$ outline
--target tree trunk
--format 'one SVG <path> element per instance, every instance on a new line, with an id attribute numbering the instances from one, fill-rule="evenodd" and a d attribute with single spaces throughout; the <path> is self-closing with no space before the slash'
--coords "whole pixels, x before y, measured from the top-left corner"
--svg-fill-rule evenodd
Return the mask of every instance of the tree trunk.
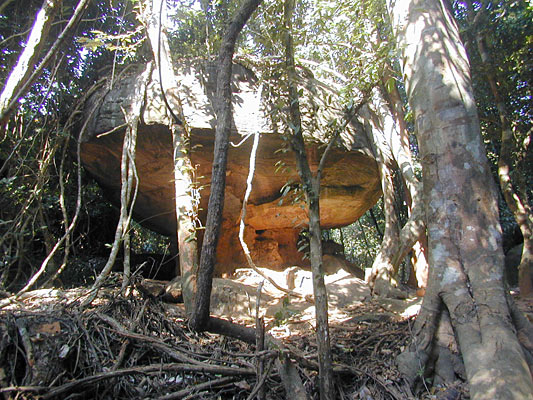
<path id="1" fill-rule="evenodd" d="M 527 198 L 521 198 L 519 191 L 515 190 L 511 178 L 510 174 L 513 163 L 513 149 L 515 146 L 512 129 L 509 120 L 504 101 L 501 97 L 498 87 L 499 86 L 492 67 L 492 61 L 485 44 L 485 39 L 482 33 L 478 33 L 476 40 L 477 47 L 481 60 L 485 66 L 484 71 L 496 104 L 500 120 L 502 134 L 500 152 L 498 160 L 498 174 L 500 186 L 505 200 L 509 208 L 512 212 L 524 238 L 523 250 L 521 260 L 519 267 L 519 279 L 520 293 L 525 296 L 533 295 L 533 278 L 532 274 L 533 268 L 533 219 Z M 469 20 L 474 21 L 472 2 L 469 0 Z M 484 12 L 482 8 L 479 12 Z"/>
<path id="2" fill-rule="evenodd" d="M 428 287 L 421 312 L 415 324 L 413 345 L 397 360 L 412 381 L 426 360 L 422 357 L 431 346 L 442 304 L 448 312 L 462 354 L 472 399 L 520 399 L 531 398 L 533 384 L 530 371 L 524 355 L 527 349 L 521 346 L 514 329 L 503 280 L 503 257 L 498 212 L 497 196 L 481 139 L 478 119 L 470 81 L 467 58 L 459 37 L 457 26 L 439 0 L 403 0 L 390 4 L 402 59 L 408 97 L 415 116 L 422 165 L 429 253 L 430 274 Z"/>
<path id="3" fill-rule="evenodd" d="M 225 34 L 219 53 L 215 111 L 217 119 L 210 196 L 208 206 L 206 228 L 203 242 L 198 275 L 198 287 L 194 310 L 190 323 L 191 327 L 196 330 L 202 330 L 206 328 L 209 319 L 210 299 L 212 284 L 212 278 L 216 261 L 216 252 L 222 220 L 224 201 L 228 146 L 233 117 L 232 96 L 231 86 L 233 55 L 237 38 L 253 11 L 258 7 L 262 0 L 247 0 L 236 13 Z"/>
<path id="4" fill-rule="evenodd" d="M 31 85 L 35 81 L 52 58 L 56 54 L 63 43 L 80 21 L 83 14 L 91 0 L 80 0 L 67 24 L 40 62 L 36 67 L 34 67 L 39 53 L 39 49 L 46 36 L 52 20 L 51 15 L 47 15 L 43 20 L 40 17 L 43 10 L 45 15 L 51 11 L 47 8 L 56 8 L 56 4 L 61 5 L 63 1 L 45 0 L 43 7 L 39 13 L 24 52 L 21 55 L 15 68 L 9 78 L 0 97 L 0 127 L 2 127 L 9 117 L 11 113 L 16 107 L 18 100 L 24 95 Z"/>
<path id="5" fill-rule="evenodd" d="M 403 181 L 407 190 L 407 202 L 409 213 L 409 219 L 400 231 L 400 239 L 399 248 L 393 259 L 393 266 L 396 271 L 401 261 L 408 253 L 412 249 L 411 261 L 417 287 L 423 289 L 427 286 L 427 273 L 428 269 L 427 258 L 427 243 L 424 211 L 422 201 L 422 191 L 421 184 L 416 175 L 413 161 L 403 103 L 396 82 L 392 85 L 382 85 L 381 92 L 393 117 L 390 118 L 392 125 L 387 131 L 391 132 L 390 140 L 392 152 L 400 170 Z M 384 82 L 393 79 L 391 73 L 385 73 Z"/>
<path id="6" fill-rule="evenodd" d="M 324 278 L 320 221 L 319 195 L 320 191 L 320 173 L 324 158 L 327 154 L 327 149 L 321 160 L 316 177 L 313 177 L 308 161 L 303 138 L 301 117 L 295 65 L 292 32 L 292 19 L 295 5 L 293 0 L 286 0 L 284 7 L 284 33 L 289 109 L 289 123 L 291 145 L 295 154 L 298 171 L 304 191 L 306 195 L 308 210 L 310 241 L 310 255 L 315 303 L 316 330 L 319 366 L 319 387 L 321 400 L 333 400 L 335 396 L 328 318 L 328 304 L 327 293 Z"/>
<path id="7" fill-rule="evenodd" d="M 153 63 L 148 63 L 143 73 L 141 78 L 137 83 L 134 91 L 135 97 L 132 103 L 131 109 L 124 115 L 128 126 L 124 134 L 121 161 L 121 183 L 119 220 L 116 227 L 115 236 L 108 259 L 103 269 L 99 274 L 92 287 L 90 296 L 84 300 L 83 305 L 87 305 L 93 301 L 102 285 L 112 269 L 117 257 L 121 244 L 123 245 L 124 255 L 124 269 L 122 289 L 124 291 L 130 280 L 130 249 L 129 230 L 138 188 L 138 178 L 136 173 L 135 160 L 137 137 L 137 130 L 146 94 L 146 89 L 152 73 Z"/>
<path id="8" fill-rule="evenodd" d="M 144 5 L 144 22 L 158 71 L 161 91 L 169 114 L 169 124 L 172 135 L 173 149 L 175 200 L 175 206 L 177 222 L 177 236 L 181 277 L 180 279 L 186 311 L 188 315 L 193 311 L 194 297 L 196 290 L 196 275 L 198 267 L 198 259 L 196 229 L 197 214 L 195 196 L 197 191 L 194 187 L 192 173 L 193 169 L 188 148 L 189 134 L 179 101 L 169 104 L 166 95 L 166 90 L 175 90 L 178 86 L 172 63 L 166 30 L 163 26 L 164 0 L 147 0 Z"/>
<path id="9" fill-rule="evenodd" d="M 383 196 L 385 220 L 385 228 L 380 249 L 374 261 L 368 281 L 375 294 L 387 296 L 397 284 L 394 280 L 396 274 L 402 261 L 425 231 L 425 227 L 420 196 L 419 183 L 415 176 L 409 149 L 405 149 L 406 133 L 401 134 L 394 120 L 390 105 L 385 103 L 380 92 L 376 90 L 374 98 L 374 104 L 375 110 L 367 110 L 371 114 L 367 119 L 372 122 L 372 132 L 362 127 L 372 145 L 375 156 L 379 166 Z M 406 186 L 409 190 L 410 208 L 410 218 L 400 231 L 396 195 L 394 184 L 394 175 L 398 169 L 396 166 L 401 166 L 401 174 Z"/>
<path id="10" fill-rule="evenodd" d="M 378 166 L 380 174 L 381 186 L 383 194 L 383 209 L 385 217 L 385 227 L 380 248 L 373 263 L 371 273 L 368 279 L 368 283 L 372 288 L 373 293 L 380 295 L 387 296 L 396 285 L 394 281 L 394 269 L 392 260 L 397 251 L 397 247 L 399 242 L 399 223 L 397 215 L 396 203 L 393 177 L 394 173 L 391 149 L 385 135 L 383 124 L 378 125 L 373 123 L 372 130 L 363 128 L 371 144 Z M 372 117 L 367 119 L 373 121 Z"/>
<path id="11" fill-rule="evenodd" d="M 6 82 L 0 95 L 0 125 L 4 124 L 9 116 L 11 108 L 10 104 L 16 97 L 20 88 L 26 83 L 31 74 L 40 54 L 40 51 L 45 41 L 53 21 L 56 10 L 61 4 L 62 0 L 44 0 L 43 4 L 37 15 L 33 26 L 27 41 L 17 63 L 12 70 Z"/>

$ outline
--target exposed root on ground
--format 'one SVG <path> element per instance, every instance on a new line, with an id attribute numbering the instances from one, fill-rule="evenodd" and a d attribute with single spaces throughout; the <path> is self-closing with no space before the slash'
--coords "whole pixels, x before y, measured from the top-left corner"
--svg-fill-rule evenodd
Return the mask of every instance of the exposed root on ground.
<path id="1" fill-rule="evenodd" d="M 278 351 L 268 350 L 256 351 L 255 346 L 219 335 L 191 332 L 186 325 L 182 305 L 167 304 L 133 290 L 125 297 L 118 296 L 120 285 L 103 290 L 90 308 L 79 308 L 84 288 L 65 291 L 49 290 L 32 291 L 22 300 L 5 305 L 0 311 L 0 391 L 5 398 L 93 398 L 106 399 L 149 398 L 168 399 L 191 398 L 224 398 L 247 399 L 262 386 L 267 399 L 286 399 L 286 394 L 274 362 L 279 356 Z M 395 365 L 395 358 L 409 342 L 412 319 L 387 311 L 386 303 L 374 300 L 345 307 L 342 319 L 331 318 L 331 341 L 333 346 L 336 384 L 339 399 L 466 398 L 463 384 L 445 392 L 456 397 L 433 397 L 440 393 L 421 387 L 414 395 L 402 379 Z M 316 344 L 312 321 L 283 322 L 270 330 L 270 334 L 283 342 L 289 350 L 288 356 L 295 361 L 309 398 L 317 398 Z M 264 373 L 258 373 L 259 359 L 262 363 Z"/>

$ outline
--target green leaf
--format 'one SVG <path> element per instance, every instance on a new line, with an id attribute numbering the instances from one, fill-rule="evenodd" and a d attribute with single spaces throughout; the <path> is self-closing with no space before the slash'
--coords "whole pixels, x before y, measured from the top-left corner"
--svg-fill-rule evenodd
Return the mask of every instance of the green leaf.
<path id="1" fill-rule="evenodd" d="M 96 39 L 92 39 L 81 37 L 77 39 L 78 43 L 88 50 L 95 51 L 98 47 L 105 46 L 105 44 L 103 41 Z"/>
<path id="2" fill-rule="evenodd" d="M 300 130 L 300 127 L 295 126 L 292 122 L 288 122 L 288 125 L 291 130 L 292 130 L 293 134 L 298 134 Z"/>
<path id="3" fill-rule="evenodd" d="M 394 77 L 392 77 L 387 80 L 385 85 L 388 92 L 388 93 L 392 93 L 393 89 L 394 91 L 396 81 Z"/>

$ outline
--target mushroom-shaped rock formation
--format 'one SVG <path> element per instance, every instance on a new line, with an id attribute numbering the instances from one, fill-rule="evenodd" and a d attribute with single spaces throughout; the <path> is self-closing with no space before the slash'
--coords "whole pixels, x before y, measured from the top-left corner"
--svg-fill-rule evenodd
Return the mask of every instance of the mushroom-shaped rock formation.
<path id="1" fill-rule="evenodd" d="M 290 151 L 279 151 L 287 146 L 279 132 L 279 126 L 274 129 L 261 93 L 262 88 L 253 72 L 236 63 L 233 70 L 233 88 L 234 122 L 230 140 L 236 144 L 229 149 L 225 199 L 221 235 L 217 251 L 217 273 L 229 272 L 246 263 L 238 239 L 238 227 L 248 172 L 252 141 L 243 139 L 256 131 L 261 133 L 257 156 L 257 165 L 247 212 L 245 238 L 254 260 L 260 266 L 278 269 L 293 265 L 307 265 L 297 246 L 300 233 L 307 223 L 306 210 L 303 201 L 296 201 L 291 192 L 284 196 L 286 184 L 299 181 L 294 154 Z M 158 73 L 154 71 L 147 88 L 138 134 L 136 156 L 136 169 L 139 177 L 138 194 L 134 210 L 137 221 L 158 232 L 171 236 L 176 232 L 171 133 L 167 126 L 166 110 L 161 95 Z M 351 128 L 344 132 L 339 144 L 329 155 L 324 169 L 320 195 L 321 223 L 323 228 L 342 227 L 355 221 L 376 202 L 381 193 L 376 163 L 365 137 Z M 133 103 L 135 84 L 146 66 L 138 66 L 124 72 L 109 91 L 95 95 L 86 109 L 94 109 L 97 99 L 104 98 L 90 118 L 86 132 L 82 139 L 82 162 L 85 167 L 105 190 L 111 200 L 118 203 L 120 190 L 120 161 L 125 125 L 124 111 L 128 111 Z M 215 125 L 213 106 L 216 83 L 216 65 L 203 62 L 188 62 L 176 67 L 179 87 L 165 89 L 170 102 L 179 97 L 186 122 L 190 129 L 190 155 L 200 190 L 199 220 L 205 221 L 212 167 Z M 324 139 L 315 136 L 308 144 L 308 155 L 312 168 L 316 171 L 324 146 Z M 306 94 L 318 98 L 317 90 L 326 91 L 326 87 L 308 78 Z"/>

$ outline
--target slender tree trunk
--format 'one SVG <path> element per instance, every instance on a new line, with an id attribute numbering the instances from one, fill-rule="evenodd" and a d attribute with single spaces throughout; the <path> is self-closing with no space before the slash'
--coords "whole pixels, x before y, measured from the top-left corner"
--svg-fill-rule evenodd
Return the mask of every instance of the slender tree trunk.
<path id="1" fill-rule="evenodd" d="M 17 293 L 17 297 L 29 290 L 45 272 L 48 264 L 59 250 L 64 243 L 69 243 L 69 238 L 75 228 L 80 212 L 82 204 L 81 164 L 80 158 L 81 150 L 81 139 L 87 128 L 87 123 L 96 110 L 97 103 L 96 106 L 91 109 L 85 123 L 84 123 L 79 132 L 76 148 L 77 162 L 77 194 L 75 212 L 72 220 L 68 226 L 65 226 L 65 232 L 61 238 L 56 243 L 42 263 L 39 269 L 22 289 Z M 28 220 L 17 230 L 21 232 L 24 230 L 24 226 L 28 221 Z M 61 191 L 63 192 L 63 185 L 60 178 Z M 63 160 L 62 162 L 60 170 L 62 173 Z M 22 214 L 27 214 L 27 208 Z M 67 248 L 65 250 L 65 256 L 68 252 Z M 61 199 L 62 207 L 63 208 L 63 199 Z M 37 193 L 41 190 L 33 190 Z M 4 240 L 0 238 L 0 244 Z M 31 203 L 31 198 L 30 201 L 25 207 Z M 13 283 L 18 280 L 13 279 Z M 23 259 L 21 255 L 20 257 L 21 261 Z M 64 268 L 63 264 L 60 268 Z M 8 271 L 7 266 L 5 271 Z"/>
<path id="2" fill-rule="evenodd" d="M 414 254 L 411 259 L 416 277 L 416 283 L 419 288 L 425 288 L 427 284 L 427 244 L 424 209 L 422 202 L 422 192 L 421 183 L 416 176 L 409 138 L 409 133 L 405 119 L 405 114 L 402 100 L 396 83 L 386 86 L 393 90 L 388 90 L 383 85 L 381 92 L 393 117 L 387 119 L 388 113 L 384 114 L 386 119 L 391 121 L 386 131 L 391 132 L 390 141 L 391 150 L 400 170 L 403 181 L 408 190 L 408 199 L 409 219 L 400 231 L 399 249 L 393 259 L 394 270 L 397 270 L 401 261 L 412 248 Z M 386 73 L 384 77 L 385 82 L 392 78 L 391 74 Z"/>
<path id="3" fill-rule="evenodd" d="M 212 286 L 212 278 L 216 261 L 216 251 L 222 219 L 224 200 L 228 145 L 232 124 L 233 114 L 231 84 L 233 56 L 236 41 L 241 31 L 253 12 L 258 7 L 262 0 L 246 0 L 234 16 L 226 32 L 221 45 L 218 60 L 217 91 L 215 109 L 217 120 L 213 163 L 212 168 L 211 191 L 208 206 L 207 220 L 200 261 L 200 267 L 198 275 L 198 290 L 193 314 L 191 318 L 190 324 L 193 329 L 200 330 L 205 329 L 209 318 L 210 298 Z"/>
<path id="4" fill-rule="evenodd" d="M 303 137 L 294 53 L 292 30 L 292 21 L 295 4 L 293 0 L 286 0 L 284 8 L 285 50 L 288 89 L 290 138 L 292 148 L 295 153 L 299 175 L 306 195 L 308 210 L 310 241 L 310 257 L 313 281 L 313 287 L 315 302 L 316 330 L 319 366 L 319 387 L 321 400 L 335 400 L 335 390 L 333 377 L 332 358 L 329 332 L 328 315 L 328 304 L 327 293 L 324 278 L 320 221 L 319 195 L 320 191 L 320 172 L 325 155 L 321 160 L 316 177 L 313 177 L 307 158 Z"/>
<path id="5" fill-rule="evenodd" d="M 43 44 L 46 40 L 48 33 L 53 21 L 56 10 L 61 4 L 62 0 L 44 0 L 43 4 L 36 16 L 35 21 L 24 48 L 19 57 L 17 63 L 12 70 L 6 82 L 0 95 L 0 124 L 4 124 L 10 112 L 10 103 L 15 99 L 19 89 L 23 86 L 30 76 L 39 57 Z"/>
<path id="6" fill-rule="evenodd" d="M 399 242 L 399 222 L 397 216 L 394 185 L 393 180 L 393 174 L 394 176 L 392 153 L 388 142 L 385 136 L 384 127 L 375 125 L 370 129 L 365 129 L 365 127 L 360 126 L 365 132 L 371 144 L 378 166 L 380 174 L 381 186 L 383 194 L 383 209 L 385 217 L 385 228 L 383 233 L 381 245 L 372 266 L 372 271 L 368 279 L 368 283 L 373 288 L 373 293 L 381 295 L 387 296 L 395 285 L 394 278 L 394 268 L 392 263 L 392 259 L 396 253 L 396 249 Z"/>
<path id="7" fill-rule="evenodd" d="M 125 143 L 127 155 L 127 166 L 126 181 L 122 183 L 126 185 L 126 194 L 124 199 L 121 199 L 121 203 L 124 201 L 126 205 L 126 214 L 124 219 L 120 221 L 123 225 L 123 249 L 124 253 L 123 260 L 123 278 L 121 290 L 124 292 L 129 284 L 131 275 L 131 244 L 130 227 L 139 187 L 139 180 L 136 168 L 136 156 L 137 134 L 148 83 L 152 74 L 153 64 L 149 63 L 144 74 L 136 89 L 136 100 L 132 105 L 130 112 L 125 115 L 128 126 L 125 138 Z"/>
<path id="8" fill-rule="evenodd" d="M 144 22 L 158 71 L 161 91 L 169 114 L 169 126 L 172 134 L 173 150 L 175 198 L 175 206 L 177 222 L 177 234 L 181 279 L 181 286 L 187 315 L 191 313 L 193 309 L 196 286 L 196 275 L 198 267 L 198 259 L 196 229 L 197 214 L 192 173 L 193 169 L 188 148 L 189 134 L 183 115 L 179 99 L 169 105 L 166 94 L 168 90 L 176 90 L 178 83 L 174 72 L 166 30 L 163 25 L 163 17 L 165 0 L 147 0 L 144 4 Z"/>
<path id="9" fill-rule="evenodd" d="M 285 288 L 279 285 L 271 278 L 260 270 L 255 264 L 251 256 L 251 253 L 244 239 L 245 229 L 245 223 L 247 212 L 248 201 L 252 190 L 252 183 L 254 178 L 258 146 L 259 144 L 260 132 L 255 132 L 252 147 L 250 154 L 249 171 L 246 183 L 246 189 L 242 204 L 239 225 L 239 240 L 245 257 L 249 267 L 254 270 L 257 274 L 261 276 L 270 283 L 277 289 L 291 296 L 302 298 L 303 296 L 297 292 L 292 291 L 293 288 Z"/>
<path id="10" fill-rule="evenodd" d="M 65 232 L 59 242 L 64 243 L 64 252 L 62 262 L 58 270 L 53 273 L 44 285 L 48 285 L 59 277 L 66 268 L 70 252 L 70 248 L 72 241 L 72 233 L 76 225 L 80 213 L 82 202 L 81 165 L 80 159 L 81 143 L 81 138 L 88 127 L 86 122 L 80 129 L 76 147 L 77 152 L 77 179 L 78 183 L 76 201 L 76 207 L 71 223 L 65 201 L 65 179 L 64 175 L 67 153 L 71 147 L 69 144 L 71 140 L 71 136 L 67 136 L 64 140 L 58 177 L 60 190 L 59 201 L 63 217 L 63 223 Z M 105 82 L 105 79 L 102 79 L 85 92 L 82 100 L 80 100 L 64 125 L 66 127 L 71 127 L 75 118 L 87 99 L 94 94 L 96 90 L 100 89 Z M 54 253 L 58 248 L 56 244 L 51 253 Z M 91 116 L 86 115 L 87 122 Z M 94 108 L 91 113 L 95 112 L 97 108 Z"/>
<path id="11" fill-rule="evenodd" d="M 210 58 L 212 52 L 211 43 L 210 41 L 213 35 L 212 34 L 213 29 L 212 28 L 212 24 L 210 20 L 211 16 L 210 4 L 210 0 L 201 0 L 200 2 L 201 8 L 204 13 L 205 19 L 205 33 L 206 37 L 205 40 L 205 44 L 207 52 L 207 57 Z"/>
<path id="12" fill-rule="evenodd" d="M 65 40 L 72 32 L 79 22 L 90 1 L 91 0 L 80 0 L 77 5 L 68 23 L 47 52 L 38 65 L 34 69 L 39 53 L 39 49 L 44 41 L 52 20 L 51 16 L 47 16 L 45 24 L 38 17 L 30 35 L 27 45 L 19 60 L 15 69 L 8 79 L 0 98 L 0 128 L 4 125 L 11 113 L 16 107 L 18 101 L 35 81 L 57 52 Z M 61 5 L 63 1 L 45 0 L 43 7 L 51 7 L 55 8 Z"/>
<path id="13" fill-rule="evenodd" d="M 371 217 L 373 223 L 377 233 L 380 238 L 383 239 L 383 233 L 382 233 L 380 228 L 376 217 L 374 213 L 373 208 L 369 208 L 369 213 Z"/>
<path id="14" fill-rule="evenodd" d="M 512 212 L 524 238 L 524 242 L 521 260 L 519 267 L 519 279 L 520 293 L 523 295 L 533 295 L 533 218 L 527 198 L 521 198 L 519 191 L 515 190 L 510 175 L 513 163 L 513 151 L 515 144 L 512 130 L 504 102 L 501 96 L 498 88 L 499 84 L 492 68 L 493 63 L 486 47 L 484 34 L 478 33 L 476 37 L 477 48 L 484 66 L 484 71 L 492 93 L 499 115 L 502 134 L 500 152 L 498 160 L 498 174 L 500 186 L 505 200 L 509 208 Z M 472 1 L 468 1 L 469 15 L 470 22 L 474 20 Z M 480 13 L 485 11 L 481 8 Z"/>
<path id="15" fill-rule="evenodd" d="M 194 300 L 196 292 L 196 279 L 198 268 L 198 246 L 195 222 L 197 218 L 196 195 L 196 190 L 193 183 L 192 171 L 193 169 L 189 154 L 187 143 L 189 137 L 187 129 L 172 122 L 171 127 L 173 147 L 174 178 L 175 198 L 175 204 L 177 223 L 177 235 L 181 285 L 186 312 L 189 316 L 193 312 L 194 306 Z"/>
<path id="16" fill-rule="evenodd" d="M 423 170 L 423 178 L 428 236 L 430 275 L 428 287 L 421 312 L 415 324 L 415 336 L 412 346 L 398 361 L 411 380 L 425 359 L 417 360 L 430 346 L 440 312 L 440 303 L 448 312 L 462 354 L 472 399 L 531 399 L 533 384 L 530 371 L 524 355 L 526 348 L 521 346 L 514 329 L 503 280 L 503 257 L 498 211 L 497 196 L 481 139 L 478 119 L 470 81 L 468 61 L 453 19 L 439 0 L 401 0 L 390 4 L 399 47 L 403 55 L 403 67 L 409 101 L 414 112 Z"/>
<path id="17" fill-rule="evenodd" d="M 125 118 L 128 126 L 124 134 L 121 162 L 121 176 L 120 209 L 119 218 L 111 251 L 105 266 L 96 279 L 91 289 L 91 294 L 84 300 L 83 305 L 87 305 L 94 300 L 100 288 L 109 274 L 115 262 L 121 245 L 123 245 L 125 266 L 124 267 L 122 290 L 125 289 L 129 281 L 130 268 L 129 265 L 130 258 L 129 251 L 129 230 L 138 187 L 138 179 L 135 168 L 135 159 L 137 135 L 137 130 L 146 93 L 146 89 L 153 69 L 153 63 L 148 63 L 143 73 L 141 78 L 137 83 L 134 91 L 135 97 L 130 110 L 126 111 Z M 87 117 L 87 122 L 91 119 Z"/>
<path id="18" fill-rule="evenodd" d="M 425 231 L 425 227 L 421 199 L 420 184 L 415 176 L 409 149 L 405 149 L 403 143 L 406 139 L 401 136 L 390 109 L 390 104 L 386 104 L 382 97 L 381 91 L 375 91 L 374 102 L 375 111 L 367 110 L 373 115 L 367 119 L 373 123 L 371 132 L 363 127 L 372 145 L 379 166 L 383 196 L 385 220 L 385 228 L 380 249 L 374 261 L 368 281 L 372 288 L 374 293 L 386 296 L 396 286 L 395 277 L 401 262 Z M 401 230 L 399 225 L 396 195 L 393 177 L 397 170 L 397 165 L 401 167 L 401 176 L 404 180 L 411 200 L 410 218 Z"/>

